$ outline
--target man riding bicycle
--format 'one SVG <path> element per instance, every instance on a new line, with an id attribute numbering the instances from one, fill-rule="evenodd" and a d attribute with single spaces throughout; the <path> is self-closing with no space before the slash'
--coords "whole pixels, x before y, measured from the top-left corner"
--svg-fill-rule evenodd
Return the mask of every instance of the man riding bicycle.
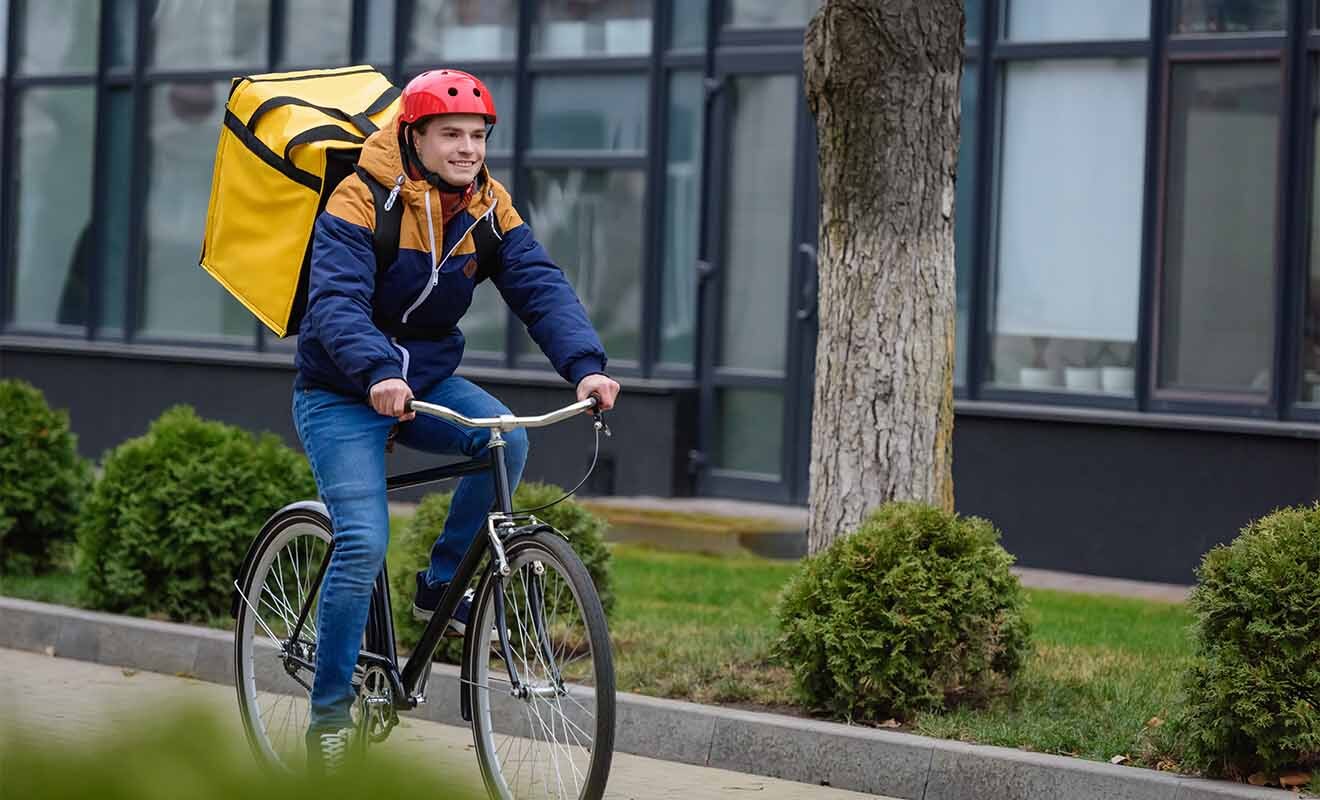
<path id="1" fill-rule="evenodd" d="M 307 743 L 310 768 L 331 767 L 347 748 L 354 692 L 351 681 L 367 618 L 373 584 L 385 560 L 389 529 L 384 455 L 392 430 L 403 445 L 431 453 L 477 456 L 486 448 L 490 431 L 464 429 L 431 417 L 416 417 L 406 406 L 414 397 L 477 418 L 511 413 L 495 397 L 455 374 L 465 343 L 457 324 L 469 307 L 479 275 L 475 227 L 487 220 L 493 224 L 499 254 L 489 277 L 562 377 L 575 385 L 578 400 L 597 396 L 600 410 L 612 409 L 620 386 L 603 373 L 607 356 L 575 292 L 515 210 L 508 192 L 484 168 L 486 139 L 497 118 L 494 100 L 481 80 L 458 70 L 433 70 L 416 77 L 403 89 L 397 121 L 367 138 L 358 163 L 374 180 L 391 189 L 390 201 L 404 204 L 396 262 L 378 272 L 372 243 L 376 212 L 371 188 L 357 175 L 349 175 L 335 190 L 315 225 L 306 313 L 300 326 L 292 409 L 297 430 L 334 527 L 334 552 L 323 582 L 317 619 L 315 668 Z M 428 620 L 494 501 L 494 487 L 488 474 L 462 478 L 427 568 L 418 572 L 414 614 Z M 504 435 L 510 483 L 517 484 L 527 457 L 527 436 L 521 428 Z M 449 625 L 461 635 L 472 604 L 465 596 Z"/>

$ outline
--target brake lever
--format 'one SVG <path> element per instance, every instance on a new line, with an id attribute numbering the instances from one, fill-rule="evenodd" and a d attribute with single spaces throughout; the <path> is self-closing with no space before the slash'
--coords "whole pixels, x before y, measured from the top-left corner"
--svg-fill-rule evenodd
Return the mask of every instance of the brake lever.
<path id="1" fill-rule="evenodd" d="M 593 426 L 597 432 L 601 432 L 608 438 L 612 436 L 610 429 L 604 419 L 604 413 L 598 410 L 593 410 L 592 414 L 594 421 Z"/>

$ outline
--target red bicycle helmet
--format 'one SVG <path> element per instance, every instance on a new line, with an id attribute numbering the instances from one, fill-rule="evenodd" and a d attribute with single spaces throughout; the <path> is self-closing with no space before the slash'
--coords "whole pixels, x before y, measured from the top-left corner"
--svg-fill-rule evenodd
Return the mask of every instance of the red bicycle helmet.
<path id="1" fill-rule="evenodd" d="M 425 71 L 413 79 L 406 85 L 401 94 L 401 111 L 397 119 L 400 129 L 425 117 L 440 114 L 471 114 L 482 115 L 490 125 L 496 122 L 497 116 L 493 98 L 482 81 L 467 72 L 449 69 Z"/>

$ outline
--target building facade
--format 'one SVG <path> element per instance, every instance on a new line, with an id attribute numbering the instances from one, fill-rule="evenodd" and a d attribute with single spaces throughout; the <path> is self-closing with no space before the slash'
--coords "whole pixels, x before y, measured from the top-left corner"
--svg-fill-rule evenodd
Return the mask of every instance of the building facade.
<path id="1" fill-rule="evenodd" d="M 168 405 L 188 401 L 204 415 L 294 437 L 288 411 L 293 342 L 272 337 L 196 265 L 224 99 L 233 75 L 370 62 L 399 82 L 438 64 L 469 69 L 487 80 L 502 115 L 490 143 L 489 165 L 577 288 L 598 327 L 626 393 L 589 490 L 596 493 L 724 496 L 802 504 L 807 494 L 815 332 L 816 185 L 813 126 L 801 90 L 802 31 L 818 0 L 0 0 L 0 376 L 29 379 L 70 412 L 83 449 L 91 457 L 139 432 Z M 956 221 L 958 290 L 955 473 L 959 510 L 990 516 L 1025 565 L 1185 582 L 1203 552 L 1270 508 L 1315 499 L 1320 478 L 1320 265 L 1316 158 L 1320 20 L 1314 0 L 968 0 Z M 463 369 L 522 412 L 560 406 L 570 395 L 488 284 L 463 325 L 469 346 Z M 575 483 L 590 458 L 590 432 L 562 427 L 534 435 L 530 476 Z M 400 453 L 399 470 L 420 460 Z"/>

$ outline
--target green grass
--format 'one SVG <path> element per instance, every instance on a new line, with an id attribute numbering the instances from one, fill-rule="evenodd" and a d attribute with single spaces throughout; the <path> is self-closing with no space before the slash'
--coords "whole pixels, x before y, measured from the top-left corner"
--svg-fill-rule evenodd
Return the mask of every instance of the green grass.
<path id="1" fill-rule="evenodd" d="M 1159 761 L 1146 725 L 1153 717 L 1162 720 L 1172 711 L 1184 667 L 1191 651 L 1188 629 L 1192 617 L 1183 605 L 1028 589 L 1035 650 L 1011 692 L 992 699 L 988 707 L 921 716 L 911 728 L 921 734 L 1104 760 L 1124 754 L 1137 764 Z M 788 670 L 769 662 L 767 652 L 776 632 L 773 609 L 779 592 L 795 569 L 794 565 L 760 560 L 668 553 L 621 546 L 614 548 L 618 606 L 612 623 L 620 688 L 645 694 L 713 703 L 759 706 L 805 714 L 794 702 Z"/>
<path id="2" fill-rule="evenodd" d="M 44 575 L 28 576 L 20 576 L 0 574 L 0 596 L 4 596 L 36 601 L 77 607 L 81 605 L 80 594 L 82 584 L 73 570 L 65 569 Z"/>
<path id="3" fill-rule="evenodd" d="M 1191 653 L 1190 614 L 1183 605 L 1028 589 L 1035 650 L 1012 689 L 979 709 L 961 709 L 919 717 L 910 729 L 926 735 L 1104 760 L 1124 754 L 1137 764 L 1157 765 L 1161 752 L 1147 725 L 1152 718 L 1165 719 L 1174 710 L 1183 671 Z M 618 603 L 611 622 L 619 689 L 653 696 L 808 714 L 794 699 L 789 670 L 771 662 L 767 654 L 777 631 L 773 611 L 780 592 L 797 565 L 749 557 L 720 557 L 659 551 L 631 545 L 615 545 L 613 570 Z M 0 577 L 0 594 L 77 606 L 78 578 L 67 571 L 39 577 Z M 216 627 L 228 627 L 228 619 L 211 621 Z"/>

